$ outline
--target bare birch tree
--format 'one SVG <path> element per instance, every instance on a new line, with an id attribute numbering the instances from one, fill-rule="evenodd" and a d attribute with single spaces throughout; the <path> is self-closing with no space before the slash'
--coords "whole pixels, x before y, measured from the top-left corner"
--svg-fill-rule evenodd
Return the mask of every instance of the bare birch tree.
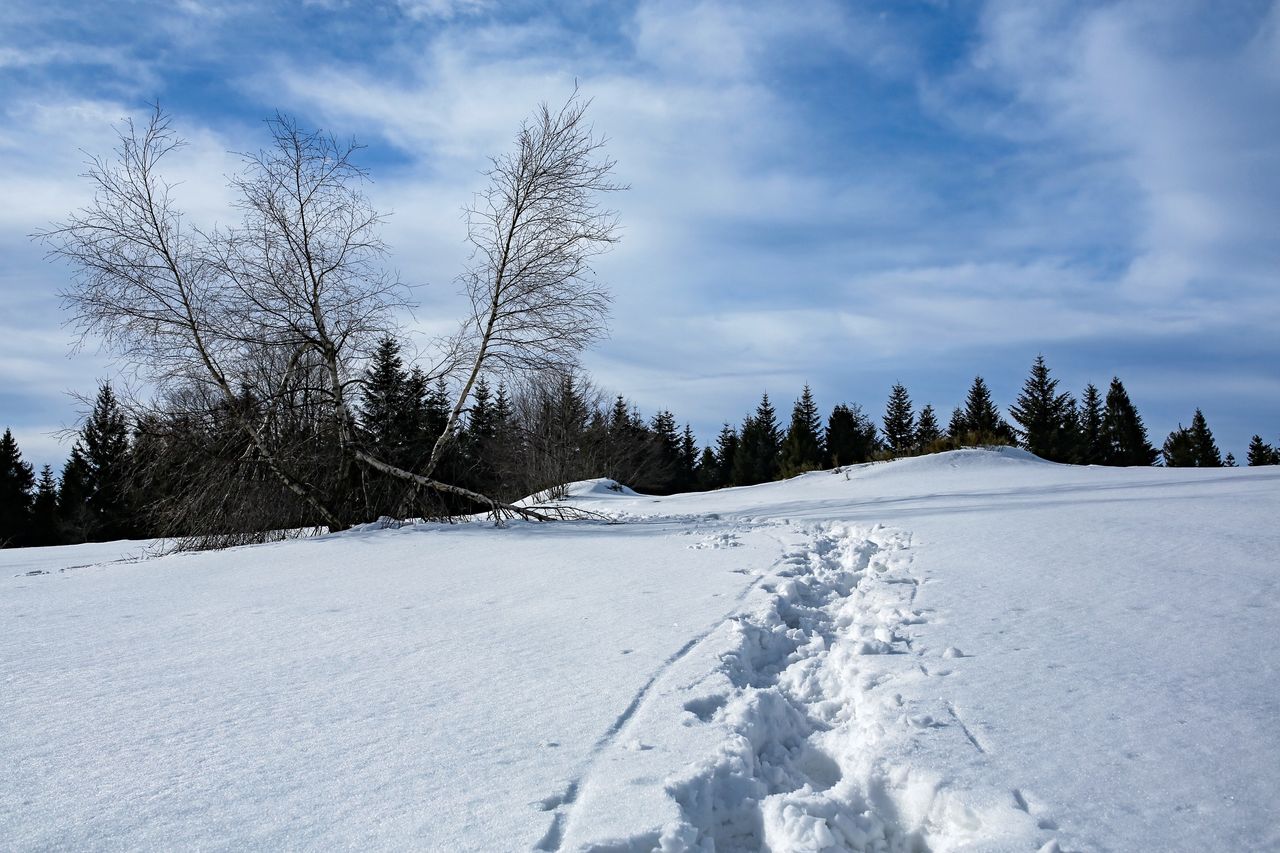
<path id="1" fill-rule="evenodd" d="M 613 165 L 584 119 L 586 104 L 574 95 L 559 111 L 543 106 L 520 130 L 515 153 L 492 160 L 489 188 L 468 211 L 468 233 L 475 253 L 463 279 L 472 309 L 453 347 L 462 365 L 456 400 L 428 458 L 413 470 L 397 467 L 362 448 L 348 397 L 359 376 L 354 369 L 377 336 L 389 330 L 405 297 L 400 282 L 383 271 L 384 248 L 377 234 L 382 220 L 360 190 L 366 174 L 351 159 L 358 146 L 305 130 L 283 115 L 268 122 L 273 145 L 245 158 L 245 172 L 231 179 L 244 219 L 233 227 L 203 231 L 188 225 L 159 169 L 163 160 L 182 144 L 158 107 L 143 128 L 127 121 L 113 159 L 93 158 L 86 173 L 96 192 L 90 205 L 37 236 L 77 271 L 63 297 L 83 335 L 96 336 L 158 390 L 192 399 L 213 399 L 237 425 L 255 459 L 333 530 L 346 527 L 342 490 L 348 486 L 351 462 L 425 489 L 456 496 L 489 508 L 495 517 L 552 518 L 562 511 L 514 506 L 433 477 L 482 371 L 511 372 L 563 368 L 604 331 L 609 297 L 593 277 L 590 260 L 616 240 L 616 216 L 596 205 L 597 194 L 619 188 L 608 180 Z M 337 470 L 315 470 L 277 453 L 270 440 L 271 425 L 300 400 L 311 411 L 320 399 L 338 446 Z"/>
<path id="2" fill-rule="evenodd" d="M 614 161 L 602 155 L 605 140 L 595 134 L 584 116 L 589 103 L 574 95 L 557 111 L 543 103 L 517 134 L 515 152 L 491 159 L 488 187 L 467 210 L 468 239 L 474 252 L 461 280 L 471 306 L 459 337 L 467 365 L 445 427 L 424 463 L 415 471 L 397 469 L 361 455 L 365 462 L 389 474 L 433 488 L 441 487 L 431 477 L 453 437 L 460 417 L 466 409 L 476 381 L 482 373 L 566 372 L 574 366 L 582 350 L 605 333 L 610 298 L 596 279 L 591 261 L 618 241 L 617 214 L 599 205 L 598 196 L 624 188 L 611 180 Z M 495 517 L 513 508 L 493 506 Z"/>

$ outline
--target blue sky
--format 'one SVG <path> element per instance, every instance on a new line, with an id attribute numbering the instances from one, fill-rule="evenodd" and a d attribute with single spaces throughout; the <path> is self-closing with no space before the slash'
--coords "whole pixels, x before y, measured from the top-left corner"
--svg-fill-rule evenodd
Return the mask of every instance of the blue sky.
<path id="1" fill-rule="evenodd" d="M 202 223 L 230 219 L 223 176 L 237 168 L 235 154 L 263 142 L 262 120 L 277 110 L 366 143 L 375 203 L 393 214 L 385 233 L 394 267 L 416 288 L 417 310 L 406 322 L 419 339 L 452 327 L 459 304 L 454 279 L 465 256 L 460 208 L 482 184 L 486 155 L 507 150 L 519 121 L 539 100 L 562 101 L 578 83 L 631 191 L 617 198 L 624 240 L 598 267 L 616 295 L 612 337 L 585 360 L 600 386 L 629 395 L 647 412 L 667 406 L 709 441 L 723 419 L 739 421 L 766 389 L 784 413 L 807 381 L 823 406 L 856 401 L 878 417 L 894 381 L 946 415 L 978 373 L 1008 406 L 1038 352 L 1072 392 L 1122 376 L 1156 442 L 1201 406 L 1223 447 L 1240 457 L 1251 433 L 1280 434 L 1280 2 L 975 2 L 759 3 L 715 2 L 545 3 L 431 0 L 378 3 L 186 0 L 105 4 L 10 0 L 0 7 L 0 300 L 0 425 L 12 426 L 29 460 L 59 464 L 66 450 L 53 431 L 74 424 L 80 406 L 70 395 L 115 374 L 91 342 L 76 351 L 56 296 L 69 271 L 46 261 L 27 235 L 84 202 L 83 153 L 109 150 L 113 123 L 159 98 L 191 143 L 176 166 L 185 210 Z"/>

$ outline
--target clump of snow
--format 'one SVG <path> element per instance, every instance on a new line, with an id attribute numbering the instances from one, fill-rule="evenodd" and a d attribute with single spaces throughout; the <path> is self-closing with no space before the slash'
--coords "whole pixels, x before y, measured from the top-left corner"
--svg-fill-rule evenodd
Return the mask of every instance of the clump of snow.
<path id="1" fill-rule="evenodd" d="M 565 495 L 569 498 L 600 498 L 623 497 L 636 497 L 640 495 L 630 488 L 614 480 L 606 478 L 598 478 L 573 482 L 565 485 Z"/>

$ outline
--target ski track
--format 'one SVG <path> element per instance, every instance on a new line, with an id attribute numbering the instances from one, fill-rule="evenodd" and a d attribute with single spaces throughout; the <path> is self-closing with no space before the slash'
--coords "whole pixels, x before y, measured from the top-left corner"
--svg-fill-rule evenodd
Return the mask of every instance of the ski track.
<path id="1" fill-rule="evenodd" d="M 570 781 L 561 795 L 548 797 L 534 804 L 543 810 L 556 812 L 546 833 L 534 847 L 535 851 L 559 851 L 564 826 L 577 799 L 577 794 L 599 755 L 616 740 L 617 736 L 631 719 L 655 684 L 682 659 L 733 616 L 729 615 L 710 626 L 689 640 L 658 667 L 633 697 L 630 703 L 592 747 L 583 770 Z M 728 531 L 719 533 L 689 546 L 694 549 L 734 547 L 738 544 L 736 535 L 744 529 L 739 526 Z M 735 598 L 730 614 L 737 610 L 750 593 L 763 581 L 765 575 L 756 575 Z M 697 517 L 679 517 L 680 521 L 707 521 Z"/>
<path id="2" fill-rule="evenodd" d="M 725 620 L 694 637 L 661 665 L 596 745 L 583 769 L 552 804 L 558 812 L 536 850 L 560 850 L 565 825 L 602 752 L 616 741 L 666 672 L 719 629 L 732 632 L 733 641 L 713 672 L 678 688 L 688 695 L 682 706 L 701 725 L 720 726 L 725 735 L 716 752 L 666 779 L 665 790 L 678 806 L 681 820 L 631 837 L 575 849 L 690 851 L 868 851 L 910 853 L 998 840 L 1031 840 L 1029 808 L 1018 790 L 1006 806 L 973 806 L 963 793 L 899 756 L 914 743 L 952 730 L 985 759 L 986 751 L 949 701 L 918 708 L 895 689 L 905 679 L 942 678 L 950 669 L 930 673 L 923 660 L 928 650 L 913 647 L 910 626 L 927 622 L 930 611 L 914 608 L 921 581 L 911 575 L 910 535 L 885 528 L 822 524 L 808 527 L 757 518 L 754 526 L 775 528 L 782 554 L 769 571 L 749 584 Z M 720 534 L 695 547 L 730 547 L 732 535 Z M 960 651 L 949 648 L 942 657 L 964 657 Z M 745 603 L 754 589 L 762 604 Z"/>

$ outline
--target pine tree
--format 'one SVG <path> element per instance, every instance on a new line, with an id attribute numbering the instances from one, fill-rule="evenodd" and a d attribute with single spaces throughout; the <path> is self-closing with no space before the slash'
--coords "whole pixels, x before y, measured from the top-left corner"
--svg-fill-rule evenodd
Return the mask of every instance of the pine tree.
<path id="1" fill-rule="evenodd" d="M 734 480 L 735 461 L 739 445 L 739 437 L 735 429 L 726 422 L 717 437 L 714 454 L 715 458 L 714 484 L 713 488 L 719 488 L 732 484 Z"/>
<path id="2" fill-rule="evenodd" d="M 363 377 L 361 400 L 357 408 L 358 419 L 371 451 L 401 466 L 405 461 L 405 449 L 411 439 L 413 406 L 408 397 L 408 378 L 400 353 L 400 346 L 394 338 L 387 336 L 380 340 L 370 365 Z"/>
<path id="3" fill-rule="evenodd" d="M 967 438 L 976 444 L 1002 444 L 1013 443 L 1014 438 L 1012 429 L 1003 419 L 994 403 L 989 389 L 981 376 L 976 376 L 967 394 L 964 410 L 964 422 L 967 429 Z"/>
<path id="4" fill-rule="evenodd" d="M 79 438 L 91 473 L 91 488 L 87 500 L 94 538 L 103 541 L 134 537 L 140 526 L 131 502 L 128 486 L 130 462 L 129 438 L 125 415 L 109 383 L 102 383 L 93 408 Z"/>
<path id="5" fill-rule="evenodd" d="M 460 445 L 468 472 L 465 482 L 481 493 L 490 494 L 494 492 L 495 474 L 491 446 L 497 436 L 496 415 L 491 392 L 486 378 L 482 375 L 478 378 L 472 391 L 472 401 L 467 414 L 467 418 Z"/>
<path id="6" fill-rule="evenodd" d="M 1106 456 L 1102 432 L 1102 426 L 1104 414 L 1101 395 L 1097 387 L 1090 383 L 1086 386 L 1079 410 L 1079 435 L 1077 459 L 1080 464 L 1103 464 Z"/>
<path id="7" fill-rule="evenodd" d="M 1211 431 L 1201 410 L 1197 408 L 1193 417 L 1190 432 L 1196 467 L 1222 467 L 1222 461 L 1220 453 Z"/>
<path id="8" fill-rule="evenodd" d="M 1231 468 L 1238 467 L 1237 461 L 1232 452 L 1229 452 L 1224 459 L 1223 466 Z"/>
<path id="9" fill-rule="evenodd" d="M 696 476 L 697 488 L 702 491 L 710 491 L 721 487 L 722 483 L 719 474 L 719 466 L 716 454 L 712 447 L 708 446 L 702 450 L 696 470 Z"/>
<path id="10" fill-rule="evenodd" d="M 7 427 L 0 441 L 0 547 L 27 544 L 30 525 L 35 478 L 31 465 L 23 461 L 21 452 L 10 430 Z"/>
<path id="11" fill-rule="evenodd" d="M 89 497 L 93 489 L 91 467 L 85 456 L 79 440 L 73 446 L 60 478 L 58 497 L 58 513 L 62 543 L 76 544 L 86 542 L 93 533 L 92 515 L 89 506 Z"/>
<path id="12" fill-rule="evenodd" d="M 1051 377 L 1043 355 L 1038 355 L 1010 414 L 1020 427 L 1017 431 L 1023 447 L 1037 456 L 1050 461 L 1069 462 L 1075 454 L 1076 437 L 1070 428 L 1070 414 L 1074 409 L 1074 403 L 1069 394 L 1057 392 L 1058 381 Z"/>
<path id="13" fill-rule="evenodd" d="M 61 542 L 57 500 L 58 490 L 50 465 L 43 465 L 36 486 L 36 491 L 31 510 L 31 532 L 29 544 L 38 546 L 57 545 Z"/>
<path id="14" fill-rule="evenodd" d="M 1255 434 L 1252 438 L 1247 453 L 1247 465 L 1251 467 L 1280 464 L 1280 454 L 1270 445 L 1264 442 L 1260 435 Z"/>
<path id="15" fill-rule="evenodd" d="M 697 485 L 698 448 L 696 439 L 690 425 L 686 423 L 680 438 L 678 481 L 678 490 L 683 491 L 693 491 Z"/>
<path id="16" fill-rule="evenodd" d="M 795 403 L 790 424 L 781 448 L 781 473 L 786 477 L 822 468 L 825 452 L 821 420 L 809 386 L 805 384 L 801 397 Z"/>
<path id="17" fill-rule="evenodd" d="M 1195 467 L 1197 458 L 1195 442 L 1191 431 L 1179 424 L 1177 428 L 1170 433 L 1164 442 L 1161 452 L 1163 463 L 1166 467 Z"/>
<path id="18" fill-rule="evenodd" d="M 652 437 L 654 466 L 650 474 L 650 484 L 647 491 L 657 494 L 669 494 L 679 490 L 682 486 L 682 467 L 681 439 L 677 429 L 674 414 L 667 410 L 660 410 L 649 423 Z"/>
<path id="19" fill-rule="evenodd" d="M 735 456 L 733 481 L 735 485 L 752 485 L 773 480 L 778 475 L 779 461 L 780 430 L 776 418 L 776 413 L 766 392 L 754 414 L 745 419 L 740 432 L 739 445 Z"/>
<path id="20" fill-rule="evenodd" d="M 916 430 L 916 445 L 921 452 L 931 452 L 931 448 L 936 449 L 935 445 L 943 438 L 935 412 L 931 404 L 928 404 L 921 410 Z"/>
<path id="21" fill-rule="evenodd" d="M 963 408 L 955 407 L 951 415 L 947 431 L 949 440 L 953 445 L 958 446 L 963 444 L 970 431 L 969 427 L 965 419 L 965 414 Z"/>
<path id="22" fill-rule="evenodd" d="M 857 404 L 851 406 L 840 404 L 835 406 L 828 420 L 826 431 L 826 442 L 831 464 L 836 467 L 869 462 L 879 448 L 877 428 Z"/>
<path id="23" fill-rule="evenodd" d="M 893 386 L 887 403 L 882 430 L 888 447 L 894 456 L 902 456 L 911 452 L 915 445 L 916 429 L 916 419 L 907 389 L 900 382 Z"/>
<path id="24" fill-rule="evenodd" d="M 1103 464 L 1114 466 L 1144 466 L 1154 464 L 1158 454 L 1149 442 L 1145 426 L 1120 380 L 1113 377 L 1107 396 L 1101 428 L 1103 451 Z"/>

